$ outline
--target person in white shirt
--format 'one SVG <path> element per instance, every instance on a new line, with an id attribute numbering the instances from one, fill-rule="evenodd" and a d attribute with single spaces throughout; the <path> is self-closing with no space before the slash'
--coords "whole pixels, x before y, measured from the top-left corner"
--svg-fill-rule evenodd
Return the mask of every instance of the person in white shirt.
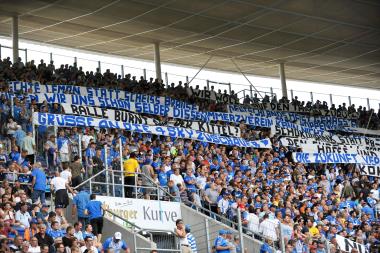
<path id="1" fill-rule="evenodd" d="M 78 243 L 82 246 L 84 246 L 85 242 L 84 244 L 84 238 L 83 234 L 82 229 L 83 226 L 81 222 L 77 221 L 79 222 L 74 223 L 74 236 L 78 241 Z"/>
<path id="2" fill-rule="evenodd" d="M 85 239 L 85 245 L 80 248 L 82 253 L 89 253 L 91 250 L 91 253 L 99 253 L 98 249 L 93 245 L 94 243 L 94 241 L 92 237 L 88 236 Z"/>
<path id="3" fill-rule="evenodd" d="M 58 136 L 57 142 L 59 150 L 59 157 L 61 162 L 68 162 L 70 161 L 70 157 L 69 155 L 70 151 L 69 140 L 66 136 L 65 138 L 65 131 L 63 130 L 62 129 L 59 133 L 59 138 Z"/>
<path id="4" fill-rule="evenodd" d="M 170 181 L 173 181 L 175 185 L 181 184 L 182 186 L 186 186 L 184 185 L 184 181 L 182 175 L 180 175 L 180 171 L 177 167 L 174 171 L 174 175 L 173 173 L 170 177 Z"/>
<path id="5" fill-rule="evenodd" d="M 13 118 L 9 118 L 8 121 L 8 122 L 6 126 L 7 133 L 8 135 L 13 136 L 13 135 L 17 129 L 17 122 L 14 121 Z"/>
<path id="6" fill-rule="evenodd" d="M 66 179 L 66 180 L 70 185 L 72 176 L 71 170 L 68 166 L 67 164 L 64 164 L 62 165 L 64 169 L 60 174 L 61 177 L 65 179 Z"/>
<path id="7" fill-rule="evenodd" d="M 29 131 L 27 134 L 27 135 L 23 140 L 21 147 L 22 150 L 26 150 L 27 152 L 27 159 L 28 157 L 29 162 L 34 163 L 35 145 L 35 140 L 34 140 L 32 132 Z"/>
<path id="8" fill-rule="evenodd" d="M 183 253 L 192 253 L 192 251 L 186 235 L 185 227 L 184 223 L 182 219 L 177 219 L 176 222 L 175 234 L 179 239 L 181 251 Z"/>
<path id="9" fill-rule="evenodd" d="M 249 206 L 248 223 L 248 229 L 254 233 L 258 234 L 259 233 L 259 229 L 260 221 L 258 215 L 255 214 L 255 208 L 253 206 Z"/>
<path id="10" fill-rule="evenodd" d="M 20 207 L 20 210 L 16 212 L 15 216 L 16 224 L 17 224 L 25 228 L 29 228 L 30 226 L 30 222 L 32 219 L 28 211 L 27 212 L 28 207 L 27 203 L 22 203 Z"/>
<path id="11" fill-rule="evenodd" d="M 87 133 L 82 136 L 82 140 L 83 148 L 86 149 L 91 141 L 92 140 L 95 138 L 93 136 L 89 134 L 89 130 L 88 133 Z"/>
<path id="12" fill-rule="evenodd" d="M 66 208 L 69 203 L 68 190 L 73 194 L 75 194 L 75 193 L 71 188 L 65 178 L 61 177 L 59 172 L 56 172 L 55 177 L 51 180 L 50 185 L 51 191 L 54 192 L 55 196 L 55 207 L 62 208 Z"/>
<path id="13" fill-rule="evenodd" d="M 207 177 L 205 176 L 203 171 L 202 170 L 199 174 L 199 175 L 196 179 L 196 183 L 198 188 L 202 190 L 204 190 L 206 185 L 207 179 Z"/>
<path id="14" fill-rule="evenodd" d="M 228 197 L 229 199 L 230 193 L 228 192 L 224 192 L 223 194 L 223 198 L 218 201 L 218 213 L 223 216 L 226 216 L 229 206 L 229 202 Z"/>
<path id="15" fill-rule="evenodd" d="M 28 253 L 40 253 L 41 251 L 40 246 L 38 244 L 38 239 L 35 237 L 34 237 L 30 240 L 30 244 L 29 248 Z"/>
<path id="16" fill-rule="evenodd" d="M 260 223 L 259 228 L 259 232 L 267 239 L 269 239 L 273 241 L 277 241 L 278 239 L 277 233 L 276 229 L 275 224 L 272 220 L 269 219 L 269 215 L 267 214 L 266 213 L 263 217 L 263 221 Z"/>

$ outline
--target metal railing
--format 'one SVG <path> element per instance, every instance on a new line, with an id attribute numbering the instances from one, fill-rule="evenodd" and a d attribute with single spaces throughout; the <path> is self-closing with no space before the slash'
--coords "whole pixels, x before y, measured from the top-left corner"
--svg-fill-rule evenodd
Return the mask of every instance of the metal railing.
<path id="1" fill-rule="evenodd" d="M 94 185 L 103 185 L 106 187 L 112 187 L 119 186 L 130 187 L 134 189 L 134 198 L 142 198 L 143 196 L 138 194 L 141 189 L 152 189 L 158 194 L 151 194 L 149 195 L 157 196 L 157 200 L 175 201 L 186 205 L 208 216 L 213 219 L 222 223 L 232 228 L 237 230 L 241 230 L 245 234 L 249 235 L 259 240 L 272 239 L 259 233 L 250 230 L 246 227 L 241 225 L 241 223 L 233 221 L 227 217 L 223 216 L 212 211 L 202 206 L 198 206 L 190 202 L 184 203 L 181 199 L 171 195 L 169 191 L 165 188 L 155 183 L 152 179 L 141 173 L 135 173 L 135 185 L 128 185 L 115 183 L 113 184 L 109 182 L 101 182 L 93 181 L 100 175 L 105 175 L 107 171 L 113 177 L 115 172 L 118 173 L 122 172 L 109 169 L 104 169 L 87 179 L 73 189 L 89 185 L 89 192 L 92 193 Z M 137 185 L 138 176 L 143 177 L 148 180 L 149 180 L 152 186 Z M 283 242 L 280 240 L 275 241 L 271 240 L 273 243 L 271 246 L 275 249 L 279 249 L 279 244 L 280 246 Z M 280 234 L 277 234 L 277 238 L 281 239 Z M 110 196 L 117 196 L 115 195 L 107 195 Z M 237 210 L 237 213 L 241 212 Z M 242 219 L 238 219 L 239 222 Z"/>
<path id="2" fill-rule="evenodd" d="M 139 247 L 137 244 L 137 235 L 139 234 L 145 237 L 148 237 L 151 242 L 153 242 L 153 234 L 150 232 L 140 227 L 117 214 L 111 211 L 112 210 L 105 209 L 104 212 L 109 215 L 105 215 L 107 216 L 105 217 L 110 216 L 112 217 L 112 221 L 117 222 L 117 218 L 128 224 L 130 226 L 125 227 L 125 229 L 129 229 L 130 231 L 133 235 L 134 249 L 130 252 L 135 252 L 152 250 L 156 250 L 159 252 L 178 252 L 180 253 L 182 251 L 179 249 L 171 249 L 153 248 Z"/>

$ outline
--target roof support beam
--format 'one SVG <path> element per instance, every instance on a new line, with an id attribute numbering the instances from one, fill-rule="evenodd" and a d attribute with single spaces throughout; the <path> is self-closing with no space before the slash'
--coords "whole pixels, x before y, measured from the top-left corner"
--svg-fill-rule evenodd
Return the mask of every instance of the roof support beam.
<path id="1" fill-rule="evenodd" d="M 159 81 L 160 82 L 162 82 L 161 70 L 161 66 L 160 53 L 159 42 L 155 42 L 154 45 L 154 59 L 155 63 L 156 77 Z"/>
<path id="2" fill-rule="evenodd" d="M 17 61 L 19 57 L 19 40 L 18 23 L 18 16 L 14 15 L 13 17 L 12 15 L 12 39 L 13 59 L 13 63 L 17 62 Z"/>
<path id="3" fill-rule="evenodd" d="M 279 65 L 279 73 L 281 82 L 282 94 L 283 97 L 288 98 L 287 91 L 286 80 L 284 67 L 284 63 L 282 61 Z"/>

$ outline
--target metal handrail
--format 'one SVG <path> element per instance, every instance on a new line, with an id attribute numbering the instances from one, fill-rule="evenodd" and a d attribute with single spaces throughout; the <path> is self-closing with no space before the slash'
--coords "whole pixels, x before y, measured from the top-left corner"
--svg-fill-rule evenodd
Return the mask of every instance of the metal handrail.
<path id="1" fill-rule="evenodd" d="M 84 185 L 88 182 L 90 181 L 104 172 L 108 170 L 107 169 L 103 169 L 103 170 L 99 172 L 94 175 L 93 175 L 76 186 L 72 188 L 75 190 L 80 187 Z"/>
<path id="2" fill-rule="evenodd" d="M 225 224 L 229 224 L 233 228 L 239 227 L 238 223 L 233 221 L 228 218 L 214 212 L 204 207 L 193 204 L 197 211 L 201 210 L 205 213 L 209 213 L 210 218 L 221 222 Z M 166 189 L 159 185 L 146 175 L 142 173 L 136 172 L 132 174 L 139 175 L 146 178 L 158 192 L 161 191 L 170 197 L 170 199 L 175 198 Z M 122 173 L 122 171 L 118 170 L 107 169 L 103 169 L 103 170 L 90 177 L 74 188 L 75 189 L 85 184 L 93 179 L 99 175 L 106 172 L 106 171 L 111 172 L 117 172 Z M 109 210 L 105 210 L 105 211 L 122 220 L 125 221 L 133 227 L 138 229 L 137 233 L 144 230 L 142 228 L 126 220 L 125 219 Z M 270 239 L 259 233 L 253 231 L 245 227 L 244 228 L 245 234 L 249 233 L 260 237 L 264 239 Z M 179 198 L 179 203 L 187 204 L 180 199 Z M 278 241 L 281 241 L 280 235 L 278 235 Z M 158 201 L 160 201 L 159 194 L 158 195 Z M 138 185 L 135 185 L 137 190 Z M 102 184 L 108 184 L 103 182 L 102 182 Z M 135 197 L 137 198 L 137 194 Z M 140 186 L 143 187 L 145 186 Z"/>
<path id="3" fill-rule="evenodd" d="M 144 174 L 142 173 L 136 173 L 134 174 L 141 175 L 150 181 L 157 189 L 158 191 L 158 189 L 163 191 L 165 193 L 171 198 L 175 199 L 176 198 L 172 196 L 169 191 L 168 191 L 163 187 L 155 182 L 150 178 Z M 183 202 L 181 200 L 181 198 L 179 202 Z"/>
<path id="4" fill-rule="evenodd" d="M 108 209 L 104 209 L 104 212 L 106 212 L 112 215 L 113 217 L 113 221 L 115 221 L 115 218 L 121 219 L 122 221 L 127 223 L 127 224 L 131 225 L 131 232 L 133 233 L 134 249 L 134 250 L 136 253 L 139 248 L 137 246 L 137 242 L 136 235 L 140 232 L 144 231 L 145 233 L 149 235 L 149 238 L 152 243 L 153 241 L 153 235 L 149 232 L 144 230 L 140 227 L 124 218 L 117 214 L 116 214 Z M 136 229 L 138 230 L 135 230 Z"/>
<path id="5" fill-rule="evenodd" d="M 104 212 L 106 212 L 112 215 L 113 217 L 114 222 L 116 217 L 117 218 L 129 224 L 133 228 L 135 228 L 135 230 L 131 231 L 134 235 L 135 250 L 137 253 L 137 250 L 153 250 L 153 248 L 149 248 L 137 247 L 137 246 L 136 234 L 141 233 L 139 232 L 145 233 L 148 235 L 151 242 L 155 242 L 153 240 L 153 234 L 148 231 L 131 222 L 117 214 L 112 211 L 108 209 L 104 209 Z M 174 252 L 178 252 L 180 253 L 182 251 L 179 249 L 169 249 L 155 248 L 155 250 L 159 251 Z"/>

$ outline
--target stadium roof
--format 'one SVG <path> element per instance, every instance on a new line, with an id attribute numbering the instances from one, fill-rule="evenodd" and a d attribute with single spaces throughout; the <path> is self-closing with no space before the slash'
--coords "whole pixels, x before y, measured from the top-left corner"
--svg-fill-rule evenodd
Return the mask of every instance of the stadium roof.
<path id="1" fill-rule="evenodd" d="M 246 73 L 265 76 L 278 77 L 278 62 L 285 62 L 287 78 L 380 89 L 380 2 L 376 0 L 339 0 L 329 1 L 307 0 L 147 0 L 62 0 L 55 1 L 40 0 L 2 0 L 0 4 L 0 34 L 9 35 L 11 31 L 11 15 L 20 15 L 19 24 L 20 38 L 35 41 L 123 56 L 152 60 L 154 56 L 152 43 L 160 41 L 161 62 L 201 67 L 212 56 L 206 68 L 230 71 L 238 71 L 231 59 Z"/>

